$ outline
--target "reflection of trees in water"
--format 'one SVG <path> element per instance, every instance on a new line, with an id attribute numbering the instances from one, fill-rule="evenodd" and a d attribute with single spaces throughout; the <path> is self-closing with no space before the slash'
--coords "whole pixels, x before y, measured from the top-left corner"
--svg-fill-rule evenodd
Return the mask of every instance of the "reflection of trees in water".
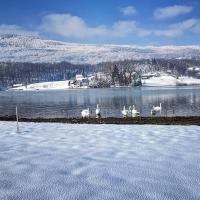
<path id="1" fill-rule="evenodd" d="M 194 94 L 190 93 L 192 94 L 166 94 L 158 95 L 160 96 L 155 95 L 149 96 L 151 95 L 145 96 L 142 99 L 142 103 L 144 106 L 151 107 L 154 105 L 159 105 L 160 101 L 162 103 L 163 115 L 196 115 L 200 114 L 198 112 L 200 101 L 200 99 L 198 95 Z"/>
<path id="2" fill-rule="evenodd" d="M 59 91 L 23 93 L 8 93 L 0 94 L 0 107 L 1 115 L 15 115 L 15 106 L 17 105 L 19 109 L 19 116 L 24 117 L 80 117 L 81 110 L 88 107 L 93 110 L 92 116 L 96 115 L 94 114 L 97 102 L 100 106 L 103 117 L 110 116 L 121 117 L 121 111 L 125 105 L 128 110 L 129 106 L 135 105 L 136 109 L 144 116 L 149 116 L 151 108 L 158 105 L 162 102 L 162 115 L 200 115 L 200 91 L 191 89 L 185 90 L 168 90 L 156 89 L 158 90 L 135 88 L 120 88 L 116 89 L 97 89 L 81 90 Z"/>

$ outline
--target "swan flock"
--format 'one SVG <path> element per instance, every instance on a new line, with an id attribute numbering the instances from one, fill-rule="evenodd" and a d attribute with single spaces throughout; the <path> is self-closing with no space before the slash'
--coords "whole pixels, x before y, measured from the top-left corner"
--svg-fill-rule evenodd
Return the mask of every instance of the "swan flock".
<path id="1" fill-rule="evenodd" d="M 134 105 L 128 107 L 130 108 L 128 109 L 127 110 L 125 105 L 121 111 L 122 116 L 125 117 L 138 117 L 140 116 L 140 112 L 136 109 Z M 153 106 L 151 110 L 151 115 L 156 115 L 159 111 L 160 115 L 162 111 L 162 104 L 161 102 L 159 106 Z M 82 118 L 89 118 L 91 113 L 90 109 L 88 108 L 83 110 L 82 109 L 81 114 Z M 99 105 L 100 104 L 97 104 L 95 112 L 96 116 L 96 118 L 100 118 L 101 116 L 101 111 Z"/>

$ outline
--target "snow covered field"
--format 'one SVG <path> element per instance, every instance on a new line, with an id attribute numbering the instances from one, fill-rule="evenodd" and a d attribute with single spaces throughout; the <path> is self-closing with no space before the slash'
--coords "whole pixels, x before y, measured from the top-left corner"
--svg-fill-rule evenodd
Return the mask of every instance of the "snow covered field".
<path id="1" fill-rule="evenodd" d="M 187 86 L 196 85 L 200 85 L 200 79 L 195 78 L 186 76 L 179 77 L 178 79 L 170 75 L 163 74 L 163 75 L 156 77 L 152 77 L 148 79 L 143 79 L 142 81 L 142 85 L 145 86 L 158 87 L 175 86 Z"/>
<path id="2" fill-rule="evenodd" d="M 53 82 L 44 82 L 32 84 L 30 84 L 26 86 L 21 86 L 13 88 L 8 89 L 10 90 L 23 90 L 27 91 L 42 90 L 56 90 L 69 89 L 69 81 L 55 81 Z"/>
<path id="3" fill-rule="evenodd" d="M 31 62 L 36 63 L 43 62 L 48 63 L 66 61 L 76 64 L 88 63 L 93 64 L 109 61 L 115 61 L 129 59 L 140 59 L 163 58 L 190 58 L 199 57 L 200 53 L 200 45 L 186 46 L 147 46 L 125 45 L 94 45 L 80 44 L 59 42 L 59 41 L 46 40 L 31 36 L 9 35 L 0 35 L 0 62 Z"/>
<path id="4" fill-rule="evenodd" d="M 200 195 L 199 191 L 200 185 L 200 127 L 196 126 L 157 126 L 147 125 L 137 126 L 129 125 L 125 126 L 111 125 L 86 125 L 56 124 L 20 123 L 20 132 L 16 133 L 16 123 L 10 122 L 0 122 L 0 199 L 5 200 L 15 199 L 26 200 L 40 199 L 44 200 L 83 199 L 124 199 L 163 199 L 200 199 Z"/>
<path id="5" fill-rule="evenodd" d="M 200 79 L 195 79 L 197 78 L 182 76 L 184 77 L 179 77 L 179 84 L 182 85 L 200 85 Z"/>
<path id="6" fill-rule="evenodd" d="M 73 85 L 69 86 L 69 80 L 65 80 L 67 81 L 57 81 L 47 82 L 43 82 L 31 84 L 26 85 L 26 86 L 24 85 L 16 87 L 10 88 L 7 90 L 16 91 L 27 91 L 44 90 L 57 90 L 74 89 L 86 89 L 89 87 L 85 86 L 73 86 L 75 87 L 71 86 Z"/>

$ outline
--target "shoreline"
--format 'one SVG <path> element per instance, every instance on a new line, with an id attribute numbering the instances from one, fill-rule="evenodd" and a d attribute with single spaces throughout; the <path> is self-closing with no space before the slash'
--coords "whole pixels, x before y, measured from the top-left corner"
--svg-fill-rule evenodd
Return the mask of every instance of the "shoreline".
<path id="1" fill-rule="evenodd" d="M 104 88 L 110 89 L 108 88 L 112 89 L 127 88 L 143 87 L 141 88 L 188 88 L 193 87 L 200 88 L 200 84 L 192 84 L 190 85 L 160 85 L 150 86 L 144 85 L 137 86 L 133 86 L 127 85 L 129 86 L 110 87 L 90 87 L 84 88 L 86 87 L 69 88 L 53 88 L 37 89 L 10 89 L 0 90 L 0 91 L 7 92 L 24 92 L 47 91 L 54 91 L 65 90 L 63 91 L 72 90 L 80 90 L 97 89 L 106 89 Z"/>
<path id="2" fill-rule="evenodd" d="M 164 117 L 157 117 L 153 116 L 155 117 L 142 117 L 130 118 L 132 117 L 124 118 L 115 118 L 111 117 L 105 118 L 19 118 L 19 122 L 26 122 L 47 123 L 59 123 L 78 124 L 112 124 L 127 125 L 131 124 L 140 125 L 148 124 L 155 125 L 196 125 L 200 126 L 200 116 L 184 116 Z M 16 116 L 0 116 L 0 121 L 16 121 Z"/>

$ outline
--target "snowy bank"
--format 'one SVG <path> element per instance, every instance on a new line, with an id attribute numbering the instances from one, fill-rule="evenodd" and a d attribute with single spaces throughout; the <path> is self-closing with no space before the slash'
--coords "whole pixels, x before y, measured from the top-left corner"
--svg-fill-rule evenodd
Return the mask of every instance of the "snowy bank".
<path id="1" fill-rule="evenodd" d="M 140 126 L 92 125 L 41 124 L 39 123 L 20 123 L 20 133 L 15 132 L 16 124 L 12 122 L 0 122 L 0 148 L 1 154 L 0 159 L 1 163 L 0 168 L 0 199 L 27 199 L 31 200 L 40 199 L 44 200 L 83 199 L 93 200 L 100 199 L 130 200 L 135 199 L 141 200 L 148 199 L 156 200 L 161 199 L 200 199 L 199 187 L 200 177 L 200 151 L 199 147 L 200 135 L 200 128 L 196 126 Z"/>
<path id="2" fill-rule="evenodd" d="M 24 86 L 15 87 L 8 89 L 11 90 L 28 90 L 26 91 L 35 90 L 49 90 L 64 89 L 69 89 L 69 81 L 55 81 L 53 82 L 42 82 L 40 83 L 30 84 L 26 86 L 22 85 Z"/>
<path id="3" fill-rule="evenodd" d="M 157 87 L 174 86 L 187 86 L 196 85 L 200 85 L 200 79 L 199 79 L 192 77 L 184 76 L 176 78 L 176 77 L 171 75 L 165 74 L 160 74 L 162 75 L 155 76 L 148 78 L 142 79 L 142 85 L 144 86 L 153 87 Z"/>

